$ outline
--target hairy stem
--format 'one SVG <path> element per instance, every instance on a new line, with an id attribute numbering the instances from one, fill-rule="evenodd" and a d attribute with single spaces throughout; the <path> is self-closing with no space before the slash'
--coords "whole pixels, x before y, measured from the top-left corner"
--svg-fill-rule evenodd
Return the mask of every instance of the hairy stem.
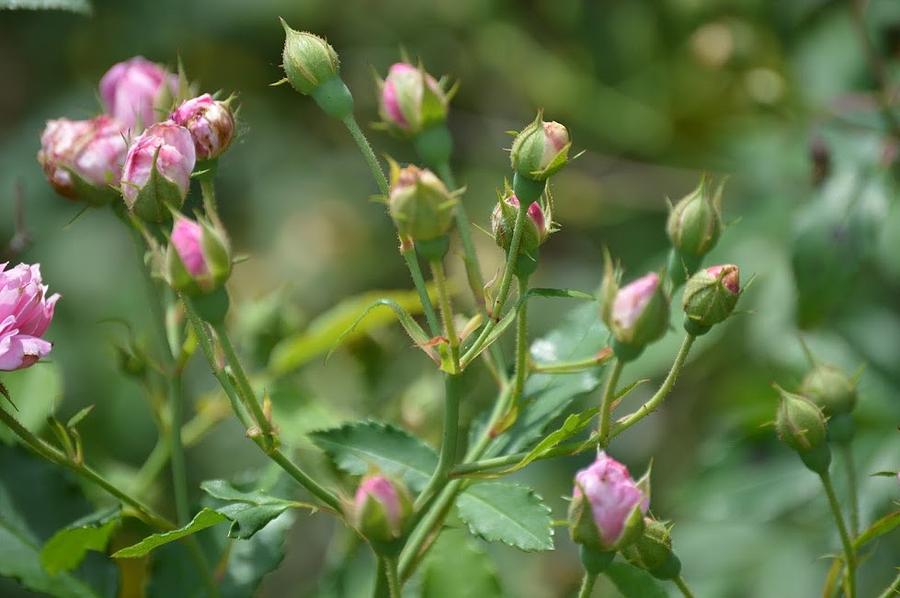
<path id="1" fill-rule="evenodd" d="M 455 328 L 454 318 L 452 304 L 450 300 L 446 277 L 442 261 L 439 259 L 431 261 L 431 267 L 434 280 L 438 292 L 439 306 L 441 312 L 444 325 L 444 331 L 449 347 L 451 361 L 454 373 L 459 371 L 459 338 Z"/>
<path id="2" fill-rule="evenodd" d="M 846 566 L 846 584 L 847 598 L 855 598 L 856 593 L 855 586 L 855 578 L 856 558 L 854 549 L 841 512 L 840 506 L 834 491 L 830 475 L 826 469 L 825 472 L 819 474 L 840 536 L 843 548 Z"/>
<path id="3" fill-rule="evenodd" d="M 527 302 L 523 301 L 520 306 L 516 321 L 517 329 L 516 339 L 515 362 L 512 396 L 512 404 L 520 401 L 523 395 L 525 382 L 528 372 L 528 353 L 527 310 Z M 519 297 L 524 297 L 528 290 L 528 278 L 524 276 L 518 277 Z"/>
<path id="4" fill-rule="evenodd" d="M 427 504 L 431 497 L 447 483 L 451 471 L 455 462 L 458 444 L 458 429 L 459 407 L 461 396 L 460 387 L 461 383 L 460 376 L 446 374 L 445 379 L 445 389 L 443 434 L 441 448 L 438 463 L 429 481 L 417 498 L 413 509 L 419 511 Z"/>
<path id="5" fill-rule="evenodd" d="M 616 359 L 608 376 L 604 389 L 601 400 L 598 417 L 598 441 L 600 446 L 607 447 L 610 439 L 610 422 L 612 405 L 616 392 L 616 387 L 625 364 L 621 359 Z"/>
<path id="6" fill-rule="evenodd" d="M 359 126 L 354 116 L 351 114 L 342 120 L 359 149 L 365 160 L 382 194 L 386 196 L 389 194 L 389 184 L 380 164 L 374 152 L 365 135 Z"/>
<path id="7" fill-rule="evenodd" d="M 434 337 L 439 335 L 441 327 L 436 313 L 434 307 L 428 294 L 426 284 L 420 268 L 416 252 L 413 245 L 402 246 L 400 252 L 408 268 L 415 287 L 418 293 L 419 297 L 430 333 Z"/>
<path id="8" fill-rule="evenodd" d="M 591 595 L 598 576 L 598 575 L 585 571 L 579 591 L 578 598 L 589 598 Z"/>

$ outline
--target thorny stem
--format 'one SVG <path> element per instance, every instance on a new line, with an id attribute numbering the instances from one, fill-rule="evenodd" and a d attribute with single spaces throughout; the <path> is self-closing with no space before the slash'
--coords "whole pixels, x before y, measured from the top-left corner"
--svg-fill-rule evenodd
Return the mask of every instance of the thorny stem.
<path id="1" fill-rule="evenodd" d="M 441 259 L 431 260 L 431 268 L 438 295 L 439 305 L 444 325 L 444 332 L 447 338 L 453 371 L 456 374 L 459 370 L 459 338 L 455 328 L 454 318 L 452 304 L 450 300 L 448 287 L 443 265 Z"/>
<path id="2" fill-rule="evenodd" d="M 601 400 L 598 417 L 598 442 L 601 447 L 607 447 L 610 439 L 610 421 L 612 405 L 616 392 L 616 387 L 625 364 L 622 359 L 616 359 L 608 376 L 604 389 Z"/>
<path id="3" fill-rule="evenodd" d="M 841 512 L 840 505 L 835 494 L 829 472 L 826 470 L 819 474 L 840 536 L 843 548 L 846 565 L 846 582 L 847 598 L 855 598 L 856 593 L 855 588 L 855 578 L 856 558 L 854 548 L 849 535 Z"/>
<path id="4" fill-rule="evenodd" d="M 447 375 L 445 377 L 445 389 L 443 435 L 440 454 L 438 463 L 427 485 L 418 496 L 413 509 L 417 511 L 422 510 L 437 491 L 447 483 L 449 474 L 455 463 L 458 444 L 458 430 L 459 408 L 461 396 L 460 388 L 461 380 L 459 375 Z"/>
<path id="5" fill-rule="evenodd" d="M 440 334 L 440 323 L 430 298 L 427 291 L 427 287 L 418 262 L 417 254 L 412 244 L 401 246 L 400 252 L 408 268 L 415 287 L 418 293 L 428 327 L 433 338 Z"/>

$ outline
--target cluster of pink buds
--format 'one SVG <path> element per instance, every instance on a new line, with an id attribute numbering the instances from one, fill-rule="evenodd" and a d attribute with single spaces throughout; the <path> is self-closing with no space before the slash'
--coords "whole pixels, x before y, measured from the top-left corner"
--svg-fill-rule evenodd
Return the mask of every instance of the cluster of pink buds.
<path id="1" fill-rule="evenodd" d="M 60 296 L 58 294 L 48 295 L 48 287 L 42 283 L 39 265 L 20 264 L 9 269 L 5 263 L 0 265 L 0 370 L 5 371 L 17 370 L 29 367 L 51 352 L 52 344 L 42 338 L 52 320 L 56 304 Z"/>

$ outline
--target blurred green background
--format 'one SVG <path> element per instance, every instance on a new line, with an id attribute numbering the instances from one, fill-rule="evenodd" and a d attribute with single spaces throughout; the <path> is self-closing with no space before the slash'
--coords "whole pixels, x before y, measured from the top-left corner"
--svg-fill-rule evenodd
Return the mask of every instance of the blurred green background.
<path id="1" fill-rule="evenodd" d="M 728 229 L 707 263 L 734 262 L 754 281 L 741 302 L 744 313 L 702 338 L 665 408 L 614 442 L 613 453 L 639 474 L 653 458 L 655 514 L 675 522 L 674 543 L 698 597 L 818 596 L 837 538 L 816 478 L 774 436 L 770 423 L 776 404 L 772 381 L 793 389 L 807 367 L 798 339 L 801 333 L 817 356 L 852 371 L 863 365 L 856 449 L 864 526 L 888 510 L 900 494 L 896 480 L 869 474 L 900 468 L 900 214 L 892 163 L 897 153 L 872 94 L 875 85 L 849 1 L 683 0 L 438 0 L 427 2 L 359 0 L 159 0 L 133 1 L 95 0 L 91 18 L 63 12 L 0 11 L 0 235 L 11 237 L 17 184 L 22 190 L 30 245 L 20 259 L 39 263 L 52 290 L 63 294 L 49 337 L 56 343 L 50 362 L 3 378 L 37 428 L 51 402 L 62 420 L 89 404 L 97 405 L 82 427 L 89 462 L 128 484 L 156 442 L 156 431 L 142 386 L 120 373 L 114 345 L 128 340 L 125 321 L 139 339 L 152 342 L 146 299 L 130 237 L 109 211 L 87 211 L 53 194 L 35 160 L 44 121 L 62 116 L 85 119 L 99 111 L 96 84 L 109 65 L 137 54 L 174 66 L 179 56 L 201 88 L 239 94 L 241 138 L 221 160 L 217 187 L 224 220 L 239 252 L 249 255 L 233 275 L 234 330 L 254 370 L 264 372 L 275 343 L 304 329 L 341 300 L 366 291 L 411 287 L 383 206 L 369 200 L 376 189 L 347 132 L 287 86 L 278 87 L 283 36 L 277 17 L 326 37 L 336 47 L 362 123 L 378 120 L 373 70 L 383 74 L 404 50 L 430 70 L 462 81 L 448 121 L 456 142 L 454 164 L 471 218 L 484 229 L 508 168 L 508 131 L 529 122 L 538 108 L 569 127 L 581 157 L 553 180 L 554 218 L 563 229 L 546 244 L 533 285 L 595 290 L 602 274 L 601 251 L 607 245 L 632 277 L 665 264 L 667 203 L 692 190 L 702 170 L 731 175 L 724 200 Z M 357 339 L 326 362 L 320 353 L 270 382 L 279 424 L 303 462 L 327 471 L 303 432 L 368 415 L 395 422 L 435 443 L 440 425 L 440 378 L 394 324 Z M 288 535 L 285 562 L 262 585 L 263 596 L 361 596 L 369 571 L 362 552 L 345 572 L 335 566 L 346 539 L 327 516 L 299 514 Z M 0 478 L 40 540 L 88 510 L 68 473 L 40 464 L 23 450 L 0 444 Z M 508 596 L 573 596 L 581 571 L 565 529 L 557 528 L 555 553 L 524 554 L 500 545 L 485 545 Z M 269 466 L 229 418 L 187 451 L 193 499 L 203 479 L 257 475 Z M 900 5 L 894 0 L 871 0 L 862 25 L 882 57 L 888 81 L 900 82 Z M 517 476 L 536 488 L 562 520 L 573 472 L 590 458 L 536 463 Z M 895 576 L 900 539 L 886 536 L 860 569 L 861 596 L 875 595 Z M 624 373 L 629 380 L 665 372 L 683 333 L 677 328 Z M 573 305 L 539 299 L 530 313 L 535 338 L 562 324 Z M 482 375 L 463 404 L 465 423 L 490 404 L 491 383 Z M 376 151 L 403 161 L 415 158 L 407 144 L 372 131 Z M 194 359 L 187 384 L 195 398 L 215 389 L 202 359 Z M 488 235 L 474 231 L 488 279 L 503 257 Z M 163 472 L 144 497 L 171 514 L 169 475 Z M 12 581 L 0 579 L 0 595 L 29 596 Z M 69 492 L 65 508 L 46 507 L 55 492 Z M 115 587 L 115 571 L 91 582 L 97 587 Z M 653 391 L 647 383 L 627 401 L 636 405 Z M 464 289 L 459 260 L 452 260 L 451 272 Z"/>

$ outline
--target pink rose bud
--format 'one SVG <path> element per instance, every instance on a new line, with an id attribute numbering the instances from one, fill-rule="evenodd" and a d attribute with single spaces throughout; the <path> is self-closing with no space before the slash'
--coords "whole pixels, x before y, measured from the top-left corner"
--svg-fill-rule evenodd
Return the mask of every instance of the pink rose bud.
<path id="1" fill-rule="evenodd" d="M 168 111 L 178 89 L 178 77 L 161 66 L 142 57 L 138 56 L 113 65 L 102 78 L 100 82 L 100 95 L 107 112 L 122 122 L 125 127 L 138 131 L 161 120 Z"/>
<path id="2" fill-rule="evenodd" d="M 42 338 L 52 319 L 59 294 L 47 295 L 48 287 L 42 283 L 39 265 L 20 264 L 8 270 L 6 268 L 7 264 L 0 265 L 0 370 L 10 371 L 29 367 L 51 352 L 52 345 Z"/>
<path id="3" fill-rule="evenodd" d="M 195 98 L 185 101 L 171 114 L 171 120 L 177 124 L 187 128 L 193 138 L 197 160 L 207 160 L 217 158 L 228 148 L 234 134 L 235 124 L 233 115 L 226 102 L 216 101 L 208 94 L 204 94 Z"/>
<path id="4" fill-rule="evenodd" d="M 415 135 L 431 125 L 446 121 L 449 98 L 436 79 L 424 71 L 409 64 L 401 62 L 391 66 L 387 76 L 382 85 L 380 112 L 383 120 L 390 128 L 403 133 Z"/>
<path id="5" fill-rule="evenodd" d="M 411 501 L 404 487 L 381 475 L 372 475 L 364 478 L 360 484 L 355 495 L 353 516 L 356 527 L 370 541 L 386 543 L 395 540 L 402 536 L 406 523 L 411 512 Z"/>
<path id="6" fill-rule="evenodd" d="M 568 161 L 568 153 L 571 143 L 568 131 L 565 126 L 557 122 L 546 122 L 541 119 L 542 115 L 538 114 L 537 118 L 516 136 L 511 149 L 511 163 L 513 170 L 529 179 L 543 181 L 566 165 Z"/>
<path id="7" fill-rule="evenodd" d="M 177 291 L 193 296 L 211 292 L 221 287 L 230 275 L 232 263 L 229 245 L 224 232 L 205 220 L 198 223 L 182 216 L 177 216 L 172 229 L 167 256 L 167 279 L 171 286 Z"/>
<path id="8" fill-rule="evenodd" d="M 551 223 L 540 203 L 536 201 L 528 205 L 520 247 L 520 253 L 533 254 L 546 240 L 552 231 L 550 227 Z M 513 235 L 516 218 L 520 204 L 517 196 L 513 194 L 497 203 L 491 217 L 492 230 L 497 245 L 508 252 Z"/>
<path id="9" fill-rule="evenodd" d="M 127 149 L 127 145 L 121 131 L 121 124 L 113 118 L 104 115 L 88 120 L 76 121 L 61 119 L 48 121 L 41 137 L 41 147 L 37 157 L 52 187 L 62 196 L 76 200 L 82 200 L 95 205 L 104 205 L 117 196 L 113 187 L 120 179 Z"/>
<path id="10" fill-rule="evenodd" d="M 700 270 L 687 281 L 683 298 L 683 306 L 685 314 L 685 328 L 690 334 L 699 335 L 704 334 L 713 326 L 725 320 L 732 314 L 741 293 L 739 268 L 735 265 L 728 264 L 713 266 Z"/>
<path id="11" fill-rule="evenodd" d="M 448 233 L 453 223 L 452 208 L 457 200 L 437 176 L 428 169 L 421 169 L 413 165 L 401 168 L 393 162 L 391 169 L 391 184 L 388 205 L 390 214 L 402 239 L 409 239 L 416 243 L 434 240 L 444 236 Z"/>
<path id="12" fill-rule="evenodd" d="M 121 191 L 129 209 L 141 217 L 153 221 L 161 221 L 168 217 L 170 208 L 180 208 L 188 193 L 191 175 L 196 161 L 194 142 L 188 129 L 168 120 L 151 126 L 142 133 L 129 148 L 121 180 Z"/>
<path id="13" fill-rule="evenodd" d="M 600 452 L 595 462 L 588 467 L 577 472 L 569 514 L 570 529 L 574 541 L 600 551 L 611 551 L 620 549 L 639 538 L 643 528 L 643 515 L 647 513 L 649 506 L 649 493 L 630 477 L 627 467 L 610 457 L 604 452 Z"/>
<path id="14" fill-rule="evenodd" d="M 649 273 L 620 289 L 604 287 L 604 302 L 611 301 L 611 305 L 604 305 L 603 312 L 605 320 L 619 346 L 615 353 L 621 358 L 627 358 L 629 352 L 636 351 L 663 336 L 667 329 L 669 320 L 669 302 L 663 290 L 659 276 L 655 273 Z M 623 347 L 631 348 L 626 351 Z"/>

